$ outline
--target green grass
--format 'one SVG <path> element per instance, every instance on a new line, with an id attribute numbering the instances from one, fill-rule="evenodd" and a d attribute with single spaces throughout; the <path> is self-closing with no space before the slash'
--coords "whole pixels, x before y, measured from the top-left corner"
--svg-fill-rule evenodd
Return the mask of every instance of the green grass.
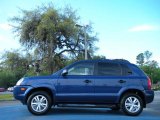
<path id="1" fill-rule="evenodd" d="M 160 90 L 160 85 L 154 85 L 153 84 L 152 89 L 156 91 L 156 90 Z"/>
<path id="2" fill-rule="evenodd" d="M 159 88 L 154 88 L 153 90 L 155 91 L 160 90 L 160 86 Z"/>
<path id="3" fill-rule="evenodd" d="M 0 94 L 0 100 L 13 100 L 13 95 L 11 94 Z"/>

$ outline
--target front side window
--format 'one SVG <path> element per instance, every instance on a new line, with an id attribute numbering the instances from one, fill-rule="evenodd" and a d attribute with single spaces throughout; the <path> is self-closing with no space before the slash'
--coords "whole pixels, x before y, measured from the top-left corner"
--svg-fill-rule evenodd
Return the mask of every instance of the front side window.
<path id="1" fill-rule="evenodd" d="M 114 63 L 100 62 L 98 64 L 98 68 L 97 73 L 98 75 L 107 76 L 118 76 L 122 75 L 121 66 L 120 68 L 119 64 Z"/>
<path id="2" fill-rule="evenodd" d="M 77 64 L 69 69 L 68 71 L 68 75 L 93 75 L 94 67 L 93 63 L 79 63 L 81 64 Z"/>

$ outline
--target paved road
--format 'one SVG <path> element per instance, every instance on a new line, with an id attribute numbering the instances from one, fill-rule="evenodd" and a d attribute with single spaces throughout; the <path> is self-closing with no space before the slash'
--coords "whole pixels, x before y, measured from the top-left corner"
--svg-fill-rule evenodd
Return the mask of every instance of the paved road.
<path id="1" fill-rule="evenodd" d="M 160 120 L 160 91 L 158 94 L 157 92 L 153 103 L 148 105 L 146 109 L 145 108 L 141 115 L 134 117 L 127 116 L 123 114 L 120 112 L 113 111 L 109 109 L 101 108 L 60 108 L 52 108 L 48 115 L 40 116 L 35 116 L 29 113 L 26 106 L 22 105 L 20 102 L 16 101 L 0 102 L 0 120 L 89 120 L 87 119 L 96 120 L 118 120 L 116 119 L 123 120 Z"/>

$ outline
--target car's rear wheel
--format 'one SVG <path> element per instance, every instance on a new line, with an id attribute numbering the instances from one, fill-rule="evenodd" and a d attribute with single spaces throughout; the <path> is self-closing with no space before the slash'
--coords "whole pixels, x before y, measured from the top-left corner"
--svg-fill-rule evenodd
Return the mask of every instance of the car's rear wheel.
<path id="1" fill-rule="evenodd" d="M 121 108 L 124 113 L 131 116 L 137 116 L 138 115 L 142 112 L 143 108 L 143 102 L 141 98 L 141 97 L 136 94 L 130 93 L 126 94 L 125 94 L 122 99 L 121 102 Z"/>
<path id="2" fill-rule="evenodd" d="M 29 97 L 27 101 L 27 106 L 29 111 L 33 114 L 37 115 L 41 115 L 45 114 L 50 110 L 51 106 L 51 98 L 48 94 L 47 92 L 42 91 L 39 91 L 32 93 Z"/>

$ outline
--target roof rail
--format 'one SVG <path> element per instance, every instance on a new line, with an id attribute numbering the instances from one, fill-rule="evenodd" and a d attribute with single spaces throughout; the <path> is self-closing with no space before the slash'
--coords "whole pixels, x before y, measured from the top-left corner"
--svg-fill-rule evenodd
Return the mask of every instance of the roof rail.
<path id="1" fill-rule="evenodd" d="M 123 59 L 113 59 L 113 61 L 123 62 L 127 63 L 131 63 L 127 60 Z"/>

